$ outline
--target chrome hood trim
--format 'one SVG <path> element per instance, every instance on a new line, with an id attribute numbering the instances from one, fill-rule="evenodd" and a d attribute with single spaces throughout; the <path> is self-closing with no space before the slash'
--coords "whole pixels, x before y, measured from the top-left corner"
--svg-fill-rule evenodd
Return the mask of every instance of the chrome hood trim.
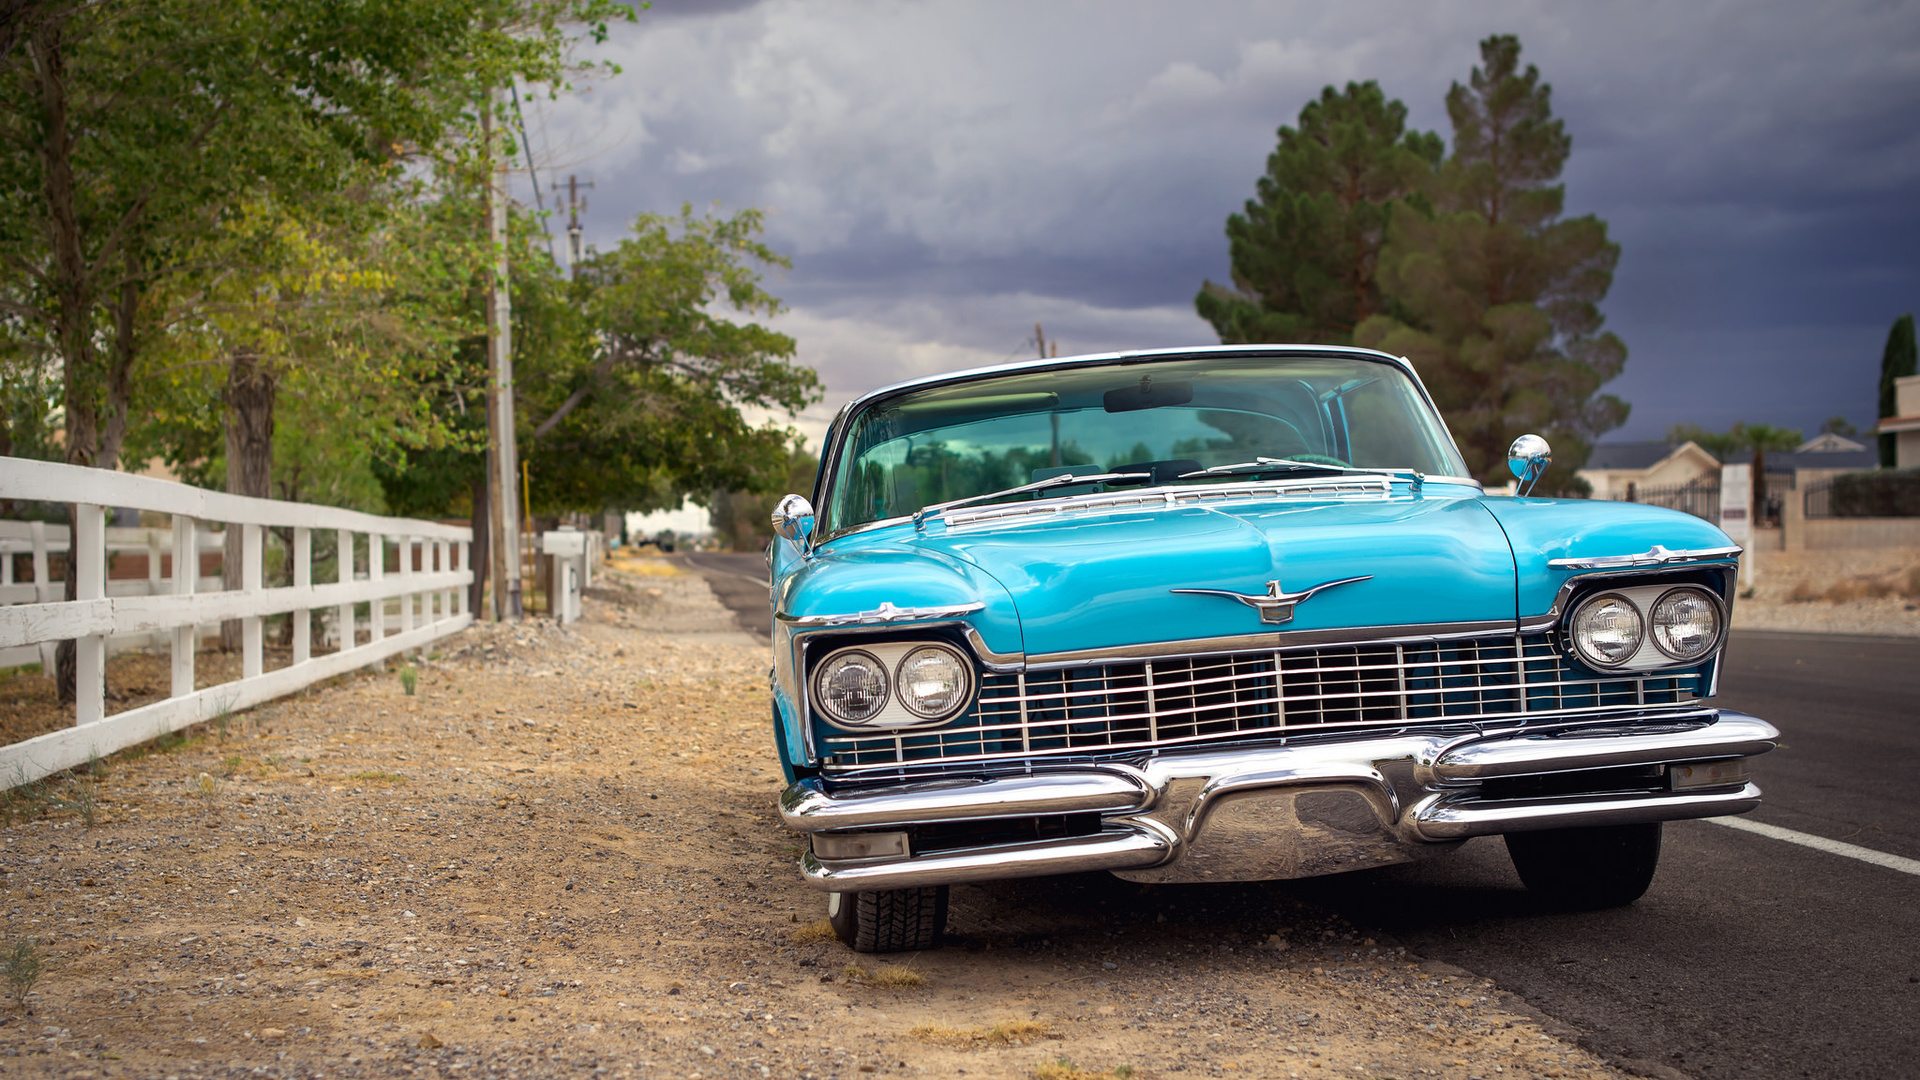
<path id="1" fill-rule="evenodd" d="M 1549 568 L 1583 570 L 1629 568 L 1667 565 L 1739 556 L 1744 550 L 1737 545 L 1719 548 L 1688 550 L 1670 550 L 1656 544 L 1648 551 L 1636 554 L 1553 559 L 1548 561 Z"/>
<path id="2" fill-rule="evenodd" d="M 941 606 L 901 607 L 884 600 L 877 608 L 862 612 L 799 616 L 777 611 L 774 618 L 796 628 L 814 628 L 881 625 L 955 619 L 985 609 L 984 601 Z"/>

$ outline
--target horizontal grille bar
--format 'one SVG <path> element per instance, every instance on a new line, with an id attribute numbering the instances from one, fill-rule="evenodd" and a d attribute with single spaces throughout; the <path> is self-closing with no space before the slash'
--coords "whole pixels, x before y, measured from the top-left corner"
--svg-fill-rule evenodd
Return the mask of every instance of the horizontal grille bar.
<path id="1" fill-rule="evenodd" d="M 930 731 L 860 734 L 821 727 L 828 770 L 920 763 L 998 760 L 1048 754 L 1104 754 L 1243 736 L 1338 726 L 1377 726 L 1438 721 L 1507 720 L 1541 714 L 1567 715 L 1629 707 L 1685 704 L 1701 696 L 1703 670 L 1595 678 L 1571 667 L 1547 633 L 1438 642 L 1367 644 L 1104 664 L 1044 671 L 986 675 L 973 707 L 953 723 Z"/>

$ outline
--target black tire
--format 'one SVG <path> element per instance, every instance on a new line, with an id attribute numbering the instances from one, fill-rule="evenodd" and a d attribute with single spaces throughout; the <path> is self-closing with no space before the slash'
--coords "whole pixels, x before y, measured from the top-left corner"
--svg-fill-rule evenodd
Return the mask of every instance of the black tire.
<path id="1" fill-rule="evenodd" d="M 948 912 L 948 886 L 940 886 L 871 892 L 833 893 L 829 895 L 829 920 L 841 941 L 857 952 L 876 953 L 923 950 L 937 947 L 943 934 Z"/>
<path id="2" fill-rule="evenodd" d="M 1662 825 L 1657 823 L 1549 830 L 1506 834 L 1505 839 L 1511 860 L 1528 890 L 1555 907 L 1572 910 L 1593 910 L 1630 905 L 1648 890 L 1657 868 L 1661 849 Z"/>

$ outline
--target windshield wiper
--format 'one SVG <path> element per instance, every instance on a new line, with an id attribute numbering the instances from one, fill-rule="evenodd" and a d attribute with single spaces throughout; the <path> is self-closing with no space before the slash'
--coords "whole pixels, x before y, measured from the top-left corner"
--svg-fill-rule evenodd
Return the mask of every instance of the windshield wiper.
<path id="1" fill-rule="evenodd" d="M 1260 457 L 1253 461 L 1217 466 L 1202 470 L 1180 474 L 1176 479 L 1183 480 L 1230 476 L 1295 475 L 1382 475 L 1407 477 L 1415 489 L 1421 488 L 1426 476 L 1418 470 L 1402 468 L 1365 468 L 1335 465 L 1325 463 Z"/>
<path id="2" fill-rule="evenodd" d="M 912 519 L 916 529 L 921 528 L 925 517 L 954 508 L 1014 495 L 1039 491 L 1063 485 L 1124 481 L 1130 482 L 1151 481 L 1152 472 L 1125 472 L 1121 473 L 1058 474 L 1032 483 L 998 491 L 972 496 L 924 507 L 913 514 Z"/>
<path id="3" fill-rule="evenodd" d="M 1260 457 L 1252 461 L 1223 465 L 1181 474 L 1175 478 L 1180 480 L 1220 476 L 1315 473 L 1324 474 L 1373 473 L 1379 470 L 1362 469 L 1316 462 L 1309 462 L 1287 459 Z"/>

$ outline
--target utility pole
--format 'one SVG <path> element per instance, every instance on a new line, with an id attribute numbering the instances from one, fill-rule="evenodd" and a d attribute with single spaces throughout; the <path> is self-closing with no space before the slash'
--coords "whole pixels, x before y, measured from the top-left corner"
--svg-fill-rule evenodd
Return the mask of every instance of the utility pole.
<path id="1" fill-rule="evenodd" d="M 592 189 L 593 183 L 580 184 L 575 175 L 570 174 L 568 180 L 568 198 L 569 222 L 567 231 L 569 240 L 570 264 L 570 272 L 576 279 L 579 264 L 584 257 L 583 238 L 583 231 L 579 221 L 579 213 L 587 208 L 587 203 L 579 193 L 581 187 Z"/>
<path id="2" fill-rule="evenodd" d="M 485 200 L 493 262 L 487 294 L 487 348 L 489 367 L 488 393 L 491 554 L 495 620 L 518 620 L 522 614 L 520 568 L 518 469 L 515 430 L 507 226 L 508 217 L 505 166 L 498 158 L 495 128 L 496 94 L 490 94 L 482 115 L 483 142 L 487 156 Z"/>

